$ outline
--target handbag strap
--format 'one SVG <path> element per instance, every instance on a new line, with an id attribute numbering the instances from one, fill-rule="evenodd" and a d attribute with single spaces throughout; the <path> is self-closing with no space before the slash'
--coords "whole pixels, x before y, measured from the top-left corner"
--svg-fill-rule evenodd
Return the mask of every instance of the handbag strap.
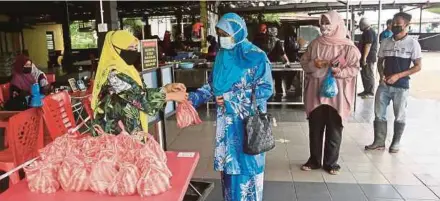
<path id="1" fill-rule="evenodd" d="M 257 105 L 256 94 L 256 86 L 254 85 L 252 86 L 251 97 L 251 105 L 252 105 L 251 107 L 255 110 L 257 115 L 260 114 L 260 111 Z"/>

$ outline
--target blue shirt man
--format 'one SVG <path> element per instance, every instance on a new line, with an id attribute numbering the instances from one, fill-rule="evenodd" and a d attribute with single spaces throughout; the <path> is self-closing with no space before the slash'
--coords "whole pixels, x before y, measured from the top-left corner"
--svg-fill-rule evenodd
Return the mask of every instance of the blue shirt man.
<path id="1" fill-rule="evenodd" d="M 393 36 L 393 33 L 391 29 L 392 29 L 393 20 L 392 19 L 388 19 L 390 20 L 387 20 L 386 25 L 387 23 L 387 29 L 383 31 L 380 35 L 380 37 L 379 42 L 381 43 L 384 39 L 389 38 Z"/>

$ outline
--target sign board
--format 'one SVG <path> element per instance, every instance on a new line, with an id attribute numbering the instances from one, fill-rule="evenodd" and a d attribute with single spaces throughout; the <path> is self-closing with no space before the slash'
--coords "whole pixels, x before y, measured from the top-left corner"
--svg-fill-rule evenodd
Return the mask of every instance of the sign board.
<path id="1" fill-rule="evenodd" d="M 141 50 L 142 66 L 142 70 L 148 69 L 150 68 L 154 68 L 158 67 L 159 63 L 158 50 L 158 43 L 156 39 L 151 39 L 153 40 L 142 40 L 141 43 Z"/>

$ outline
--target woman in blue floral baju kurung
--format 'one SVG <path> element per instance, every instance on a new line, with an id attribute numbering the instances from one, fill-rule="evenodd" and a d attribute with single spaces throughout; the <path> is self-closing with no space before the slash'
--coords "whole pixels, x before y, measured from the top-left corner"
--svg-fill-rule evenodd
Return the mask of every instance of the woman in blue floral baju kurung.
<path id="1" fill-rule="evenodd" d="M 208 83 L 189 95 L 189 99 L 196 107 L 215 98 L 217 103 L 217 124 L 215 141 L 214 160 L 214 170 L 221 172 L 223 195 L 225 201 L 263 201 L 263 188 L 265 161 L 265 154 L 253 155 L 248 155 L 243 152 L 244 126 L 243 118 L 255 111 L 251 107 L 251 99 L 252 89 L 255 89 L 256 100 L 259 109 L 265 112 L 267 99 L 272 95 L 273 88 L 271 70 L 270 64 L 264 52 L 252 44 L 246 39 L 247 35 L 246 23 L 237 14 L 229 13 L 222 17 L 216 27 L 220 36 L 221 45 L 221 49 L 217 55 L 212 76 Z"/>

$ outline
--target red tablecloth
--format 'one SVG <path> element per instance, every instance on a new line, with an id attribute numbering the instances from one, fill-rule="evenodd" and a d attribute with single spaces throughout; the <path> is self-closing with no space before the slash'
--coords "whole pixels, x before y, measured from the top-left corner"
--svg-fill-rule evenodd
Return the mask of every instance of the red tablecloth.
<path id="1" fill-rule="evenodd" d="M 120 196 L 116 197 L 104 195 L 100 195 L 92 192 L 66 192 L 61 189 L 53 194 L 39 194 L 30 192 L 27 186 L 27 182 L 24 180 L 8 189 L 8 190 L 0 195 L 0 200 L 3 201 L 101 201 L 143 201 L 182 201 L 190 181 L 197 165 L 199 158 L 199 154 L 195 153 L 194 157 L 178 157 L 178 152 L 167 152 L 168 161 L 168 165 L 173 175 L 171 181 L 172 189 L 160 195 L 142 198 L 138 195 L 132 196 Z"/>

